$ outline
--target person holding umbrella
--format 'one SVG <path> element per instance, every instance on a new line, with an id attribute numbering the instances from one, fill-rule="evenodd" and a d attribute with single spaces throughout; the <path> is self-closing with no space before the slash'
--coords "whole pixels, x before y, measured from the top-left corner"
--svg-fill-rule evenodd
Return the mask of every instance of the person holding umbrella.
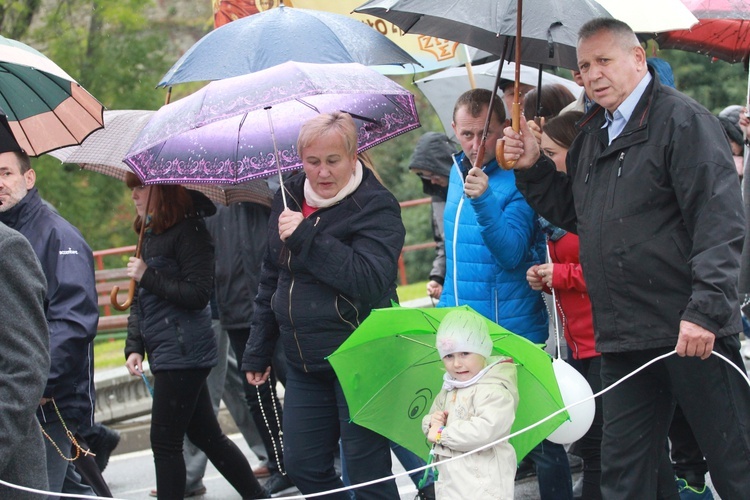
<path id="1" fill-rule="evenodd" d="M 327 358 L 348 338 L 373 309 L 388 307 L 396 300 L 397 263 L 404 242 L 405 232 L 397 200 L 378 180 L 375 174 L 357 158 L 357 128 L 351 115 L 340 111 L 316 116 L 302 124 L 296 146 L 305 171 L 286 181 L 274 199 L 268 229 L 268 246 L 264 258 L 251 330 L 241 365 L 252 385 L 262 385 L 269 376 L 274 348 L 281 342 L 288 361 L 283 421 L 284 465 L 294 485 L 305 495 L 344 487 L 334 468 L 334 457 L 341 441 L 348 476 L 353 485 L 391 475 L 391 453 L 388 439 L 351 421 L 348 406 L 339 380 Z M 393 499 L 399 496 L 395 481 L 388 481 L 356 489 L 357 499 Z M 338 492 L 325 498 L 349 500 L 349 492 Z M 289 208 L 284 207 L 283 191 Z"/>
<path id="2" fill-rule="evenodd" d="M 750 395 L 744 375 L 744 364 L 739 351 L 741 325 L 737 278 L 745 228 L 738 177 L 718 119 L 702 106 L 680 92 L 663 85 L 654 70 L 647 67 L 645 53 L 631 27 L 615 19 L 593 19 L 579 30 L 577 54 L 586 92 L 596 103 L 580 122 L 582 129 L 567 154 L 567 173 L 556 171 L 553 163 L 543 155 L 523 119 L 520 134 L 505 128 L 505 159 L 515 161 L 516 184 L 532 206 L 552 224 L 579 235 L 581 263 L 592 303 L 596 348 L 601 354 L 602 385 L 608 388 L 655 358 L 664 358 L 603 395 L 602 498 L 654 498 L 657 493 L 657 472 L 676 402 L 681 407 L 706 458 L 714 487 L 722 498 L 744 498 L 750 490 L 750 477 L 746 472 L 750 451 L 750 432 L 744 423 L 750 411 Z M 675 495 L 674 489 L 661 494 Z"/>
<path id="3" fill-rule="evenodd" d="M 125 347 L 126 367 L 131 375 L 140 377 L 144 373 L 143 364 L 144 354 L 148 353 L 150 368 L 154 376 L 150 437 L 156 471 L 157 497 L 161 499 L 184 498 L 187 472 L 182 451 L 184 436 L 204 452 L 217 469 L 245 499 L 264 498 L 268 495 L 255 477 L 247 460 L 237 446 L 223 434 L 213 410 L 206 383 L 210 369 L 217 364 L 216 338 L 212 330 L 209 300 L 213 286 L 214 266 L 213 244 L 202 217 L 215 213 L 214 204 L 201 193 L 176 185 L 143 186 L 135 174 L 127 173 L 125 182 L 130 187 L 137 214 L 133 226 L 137 233 L 146 224 L 141 257 L 130 257 L 127 274 L 138 282 L 138 291 L 134 297 L 128 322 L 128 334 Z"/>
<path id="4" fill-rule="evenodd" d="M 461 94 L 454 108 L 453 127 L 463 151 L 455 156 L 450 176 L 444 219 L 446 258 L 446 274 L 444 288 L 438 307 L 466 305 L 512 332 L 538 344 L 544 344 L 549 336 L 546 308 L 541 294 L 531 289 L 526 282 L 526 270 L 533 265 L 541 264 L 545 260 L 544 237 L 536 222 L 536 215 L 517 189 L 512 175 L 498 166 L 494 146 L 487 147 L 483 164 L 476 165 L 480 141 L 487 113 L 492 112 L 486 144 L 493 145 L 501 135 L 505 114 L 502 106 L 496 98 L 490 112 L 491 90 L 474 89 Z M 572 482 L 568 459 L 563 446 L 545 440 L 527 455 L 535 463 L 542 500 L 572 498 Z"/>

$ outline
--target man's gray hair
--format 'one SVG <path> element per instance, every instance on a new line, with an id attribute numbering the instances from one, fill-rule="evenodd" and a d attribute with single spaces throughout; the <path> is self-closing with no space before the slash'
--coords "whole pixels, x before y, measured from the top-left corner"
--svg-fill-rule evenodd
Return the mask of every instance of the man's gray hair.
<path id="1" fill-rule="evenodd" d="M 579 30 L 578 35 L 578 43 L 591 37 L 602 31 L 607 31 L 616 35 L 618 38 L 627 43 L 628 48 L 639 45 L 638 39 L 630 26 L 622 21 L 612 18 L 595 18 L 585 23 Z"/>

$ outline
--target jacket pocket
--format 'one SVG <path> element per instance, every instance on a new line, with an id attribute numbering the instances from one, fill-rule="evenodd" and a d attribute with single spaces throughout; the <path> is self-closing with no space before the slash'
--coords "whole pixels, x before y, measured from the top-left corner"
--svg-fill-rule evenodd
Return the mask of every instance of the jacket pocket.
<path id="1" fill-rule="evenodd" d="M 339 294 L 335 298 L 335 308 L 340 319 L 345 323 L 351 327 L 352 331 L 356 329 L 360 324 L 359 311 L 354 302 Z"/>

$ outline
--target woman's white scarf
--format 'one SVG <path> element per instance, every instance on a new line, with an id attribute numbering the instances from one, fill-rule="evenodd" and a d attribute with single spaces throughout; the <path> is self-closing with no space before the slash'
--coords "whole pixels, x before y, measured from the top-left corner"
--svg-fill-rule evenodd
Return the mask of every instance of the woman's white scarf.
<path id="1" fill-rule="evenodd" d="M 457 389 L 469 387 L 479 381 L 489 370 L 491 368 L 497 364 L 508 360 L 508 357 L 502 357 L 494 361 L 479 372 L 469 380 L 465 381 L 459 381 L 453 378 L 449 373 L 445 372 L 442 388 L 447 391 L 451 391 Z"/>
<path id="2" fill-rule="evenodd" d="M 354 172 L 348 182 L 336 195 L 331 198 L 323 198 L 314 192 L 307 177 L 304 182 L 304 195 L 307 205 L 314 208 L 323 208 L 331 206 L 339 202 L 358 188 L 362 180 L 363 174 L 363 167 L 360 161 L 357 159 Z"/>

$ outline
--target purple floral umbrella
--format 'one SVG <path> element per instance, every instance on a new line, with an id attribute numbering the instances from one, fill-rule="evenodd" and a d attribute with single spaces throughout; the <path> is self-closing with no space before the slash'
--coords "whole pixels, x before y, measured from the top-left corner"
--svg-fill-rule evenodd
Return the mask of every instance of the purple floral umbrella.
<path id="1" fill-rule="evenodd" d="M 258 72 L 213 82 L 192 95 L 164 106 L 156 112 L 135 141 L 124 161 L 129 165 L 145 184 L 170 183 L 187 183 L 235 184 L 300 168 L 301 162 L 296 149 L 296 142 L 301 124 L 318 114 L 335 111 L 351 113 L 358 127 L 358 148 L 360 152 L 420 126 L 412 94 L 388 78 L 358 63 L 340 64 L 319 64 L 288 62 Z"/>

